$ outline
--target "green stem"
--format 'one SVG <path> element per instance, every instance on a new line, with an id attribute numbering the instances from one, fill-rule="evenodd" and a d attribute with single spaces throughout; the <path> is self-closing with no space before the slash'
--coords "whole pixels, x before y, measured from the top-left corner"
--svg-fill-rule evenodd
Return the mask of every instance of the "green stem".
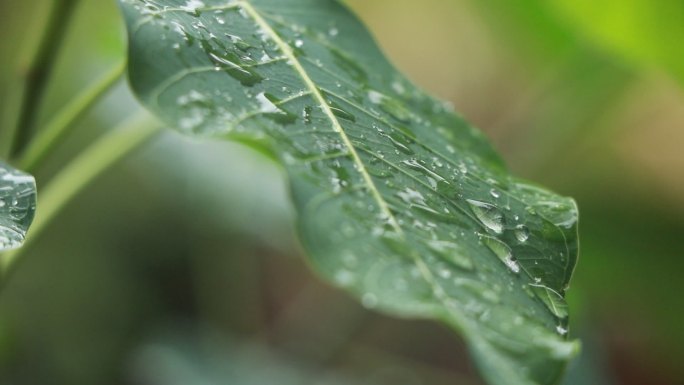
<path id="1" fill-rule="evenodd" d="M 9 153 L 11 150 L 11 145 L 14 139 L 14 131 L 17 127 L 18 117 L 24 92 L 23 81 L 20 77 L 14 75 L 8 82 L 6 92 L 3 93 L 0 108 L 0 158 L 5 159 L 9 159 Z"/>
<path id="2" fill-rule="evenodd" d="M 9 156 L 14 157 L 22 151 L 30 140 L 39 107 L 42 103 L 43 96 L 55 63 L 57 54 L 62 44 L 74 10 L 79 0 L 54 0 L 47 24 L 44 29 L 35 54 L 26 72 L 24 90 L 21 96 L 22 100 L 15 130 L 11 135 L 12 139 Z"/>
<path id="3" fill-rule="evenodd" d="M 115 84 L 125 71 L 125 61 L 122 61 L 92 85 L 87 88 L 65 107 L 46 125 L 45 129 L 41 130 L 28 146 L 24 153 L 20 157 L 18 163 L 21 169 L 31 172 L 35 169 L 45 156 L 49 154 L 71 130 L 75 126 L 74 123 L 85 113 Z"/>
<path id="4" fill-rule="evenodd" d="M 23 247 L 4 254 L 0 259 L 0 270 L 5 277 L 29 245 L 38 238 L 46 227 L 65 206 L 97 177 L 111 166 L 152 137 L 158 130 L 158 126 L 151 120 L 147 114 L 139 114 L 122 123 L 121 125 L 93 144 L 84 151 L 61 171 L 40 194 L 39 206 L 31 229 Z"/>

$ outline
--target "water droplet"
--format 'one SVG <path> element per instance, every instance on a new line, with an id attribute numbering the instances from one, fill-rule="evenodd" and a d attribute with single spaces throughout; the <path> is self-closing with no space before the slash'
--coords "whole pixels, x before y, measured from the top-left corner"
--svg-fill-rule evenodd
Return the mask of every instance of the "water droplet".
<path id="1" fill-rule="evenodd" d="M 396 194 L 406 203 L 410 205 L 418 204 L 419 205 L 425 205 L 425 199 L 423 195 L 418 191 L 410 188 L 407 188 L 401 191 Z"/>
<path id="2" fill-rule="evenodd" d="M 497 207 L 492 204 L 470 199 L 467 199 L 472 211 L 484 226 L 495 233 L 500 234 L 503 232 L 504 224 L 504 217 L 501 211 Z"/>
<path id="3" fill-rule="evenodd" d="M 173 30 L 177 33 L 181 35 L 185 41 L 187 46 L 192 46 L 194 43 L 196 39 L 193 35 L 186 30 L 184 26 L 179 23 L 175 21 L 174 21 L 170 23 L 173 27 Z"/>
<path id="4" fill-rule="evenodd" d="M 334 103 L 330 103 L 330 108 L 333 114 L 336 116 L 346 120 L 354 122 L 356 121 L 356 117 L 354 115 L 343 109 L 338 105 Z"/>
<path id="5" fill-rule="evenodd" d="M 482 241 L 509 269 L 515 273 L 520 273 L 520 266 L 515 259 L 509 246 L 497 239 L 492 237 L 487 236 L 483 236 Z"/>
<path id="6" fill-rule="evenodd" d="M 368 97 L 372 104 L 373 103 L 379 105 L 382 110 L 389 114 L 395 119 L 405 123 L 410 121 L 412 116 L 411 112 L 403 106 L 403 104 L 396 100 L 383 94 L 372 90 L 368 92 Z"/>
<path id="7" fill-rule="evenodd" d="M 195 105 L 207 105 L 207 97 L 196 90 L 192 90 L 188 93 L 180 96 L 176 99 L 176 103 L 180 106 L 187 106 L 192 104 Z"/>
<path id="8" fill-rule="evenodd" d="M 364 293 L 362 297 L 362 305 L 367 308 L 371 309 L 375 308 L 378 304 L 378 299 L 376 295 L 372 293 Z"/>
<path id="9" fill-rule="evenodd" d="M 403 153 L 407 155 L 413 155 L 414 151 L 410 148 L 408 143 L 402 135 L 397 133 L 387 134 L 383 132 L 380 135 L 389 139 L 392 144 L 398 151 Z"/>
<path id="10" fill-rule="evenodd" d="M 556 360 L 566 360 L 578 353 L 579 347 L 578 342 L 570 342 L 562 341 L 557 338 L 544 338 L 539 341 L 544 344 L 548 351 L 551 357 Z"/>
<path id="11" fill-rule="evenodd" d="M 443 267 L 438 270 L 438 272 L 439 276 L 444 279 L 447 279 L 451 277 L 452 273 L 448 268 L 444 267 Z"/>
<path id="12" fill-rule="evenodd" d="M 335 282 L 342 286 L 349 286 L 354 283 L 355 278 L 353 273 L 347 270 L 340 270 L 335 273 L 334 278 Z"/>
<path id="13" fill-rule="evenodd" d="M 392 89 L 400 95 L 404 95 L 406 92 L 406 90 L 403 84 L 399 81 L 393 81 L 391 85 Z"/>
<path id="14" fill-rule="evenodd" d="M 340 105 L 333 100 L 333 96 L 324 90 L 320 89 L 319 91 L 326 97 L 326 101 L 329 105 L 330 109 L 334 115 L 343 119 L 348 120 L 354 122 L 356 121 L 356 117 L 354 115 L 347 111 Z"/>
<path id="15" fill-rule="evenodd" d="M 529 239 L 530 233 L 529 228 L 528 230 L 527 226 L 521 224 L 521 225 L 516 226 L 514 233 L 516 237 L 519 242 L 524 243 Z"/>
<path id="16" fill-rule="evenodd" d="M 229 75 L 237 80 L 243 85 L 250 87 L 259 83 L 264 79 L 252 68 L 248 67 L 243 64 L 243 61 L 236 53 L 225 50 L 222 52 L 213 48 L 207 41 L 202 41 L 201 44 L 211 61 Z"/>
<path id="17" fill-rule="evenodd" d="M 248 43 L 243 40 L 238 38 L 239 39 L 234 40 L 234 43 L 235 47 L 239 49 L 240 51 L 247 52 L 252 46 Z"/>
<path id="18" fill-rule="evenodd" d="M 203 108 L 193 107 L 189 109 L 189 110 L 179 121 L 179 128 L 186 132 L 193 132 L 201 126 L 204 122 L 207 114 L 207 110 Z"/>
<path id="19" fill-rule="evenodd" d="M 205 7 L 205 5 L 202 1 L 198 0 L 188 0 L 185 4 L 180 7 L 180 9 L 192 15 L 197 17 L 200 16 L 200 8 Z"/>
<path id="20" fill-rule="evenodd" d="M 560 318 L 566 318 L 568 315 L 568 306 L 563 297 L 556 291 L 544 285 L 538 284 L 529 284 L 529 286 L 533 292 L 547 307 L 554 315 Z"/>
<path id="21" fill-rule="evenodd" d="M 494 189 L 491 189 L 490 191 L 490 195 L 495 198 L 499 198 L 500 197 L 500 193 Z"/>
<path id="22" fill-rule="evenodd" d="M 282 124 L 289 124 L 296 121 L 297 116 L 282 108 L 278 104 L 282 101 L 269 93 L 260 92 L 255 98 L 259 104 L 259 108 L 262 114 L 270 119 Z"/>
<path id="23" fill-rule="evenodd" d="M 433 171 L 424 165 L 419 161 L 415 159 L 409 159 L 411 160 L 402 161 L 401 163 L 411 168 L 420 172 L 427 177 L 428 181 L 430 185 L 434 190 L 438 190 L 438 182 L 443 182 L 447 184 L 439 186 L 440 188 L 445 189 L 449 188 L 448 184 L 443 177 Z"/>
<path id="24" fill-rule="evenodd" d="M 310 124 L 312 121 L 312 114 L 313 110 L 311 106 L 308 106 L 304 108 L 302 114 L 304 121 L 306 124 Z"/>

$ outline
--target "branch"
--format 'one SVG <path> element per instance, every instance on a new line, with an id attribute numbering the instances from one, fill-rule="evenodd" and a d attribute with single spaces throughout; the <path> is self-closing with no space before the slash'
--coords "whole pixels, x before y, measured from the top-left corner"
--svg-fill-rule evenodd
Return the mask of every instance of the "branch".
<path id="1" fill-rule="evenodd" d="M 75 125 L 74 123 L 88 111 L 108 91 L 109 91 L 121 76 L 125 69 L 125 62 L 122 62 L 99 79 L 75 98 L 54 117 L 37 135 L 30 143 L 18 162 L 20 168 L 26 171 L 32 172 L 37 166 L 52 149 L 59 144 Z"/>
<path id="2" fill-rule="evenodd" d="M 15 157 L 22 152 L 30 140 L 33 132 L 33 127 L 44 96 L 45 90 L 54 66 L 56 58 L 62 43 L 78 0 L 55 0 L 36 52 L 24 75 L 25 81 L 21 105 L 15 130 L 12 136 L 12 144 L 10 150 L 10 157 Z"/>

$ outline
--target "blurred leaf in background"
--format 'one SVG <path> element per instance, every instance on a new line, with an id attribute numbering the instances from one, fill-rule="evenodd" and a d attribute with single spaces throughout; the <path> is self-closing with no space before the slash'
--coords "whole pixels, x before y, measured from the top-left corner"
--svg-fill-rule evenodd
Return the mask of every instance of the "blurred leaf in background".
<path id="1" fill-rule="evenodd" d="M 142 345 L 132 357 L 130 365 L 133 382 L 155 385 L 221 384 L 242 385 L 262 385 L 267 384 L 290 385 L 312 384 L 323 385 L 414 385 L 423 383 L 420 379 L 398 363 L 392 364 L 384 363 L 365 373 L 351 374 L 342 370 L 334 371 L 313 367 L 257 342 L 251 341 L 241 341 L 221 333 L 212 335 L 211 331 L 189 332 L 186 327 L 170 329 L 152 341 Z"/>

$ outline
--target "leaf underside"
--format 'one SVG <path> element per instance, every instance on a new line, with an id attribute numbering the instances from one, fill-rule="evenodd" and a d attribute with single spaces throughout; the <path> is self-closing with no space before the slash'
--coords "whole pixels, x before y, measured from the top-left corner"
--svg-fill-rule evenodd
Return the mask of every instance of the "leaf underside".
<path id="1" fill-rule="evenodd" d="M 20 247 L 24 240 L 29 227 L 33 219 L 36 205 L 36 187 L 34 177 L 19 171 L 0 161 L 0 251 L 12 249 Z"/>
<path id="2" fill-rule="evenodd" d="M 385 58 L 361 22 L 335 0 L 176 1 L 121 0 L 130 35 L 129 75 L 133 89 L 146 106 L 170 125 L 189 135 L 243 141 L 270 154 L 282 164 L 287 173 L 298 218 L 299 236 L 313 267 L 327 280 L 353 293 L 367 307 L 402 317 L 438 319 L 462 333 L 485 377 L 492 385 L 552 384 L 557 382 L 578 344 L 567 341 L 567 308 L 563 297 L 577 259 L 577 210 L 573 201 L 510 176 L 486 139 L 445 104 L 432 98 L 405 79 Z"/>

